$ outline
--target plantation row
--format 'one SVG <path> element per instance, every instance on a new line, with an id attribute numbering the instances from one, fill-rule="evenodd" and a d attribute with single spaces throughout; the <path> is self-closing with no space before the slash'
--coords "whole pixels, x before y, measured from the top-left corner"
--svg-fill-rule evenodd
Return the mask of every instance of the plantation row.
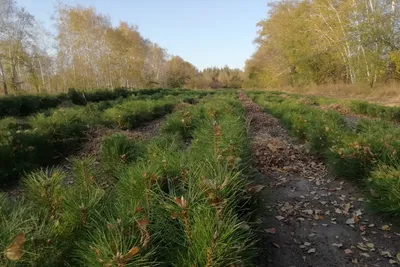
<path id="1" fill-rule="evenodd" d="M 85 106 L 74 106 L 66 108 L 59 108 L 36 114 L 23 119 L 10 117 L 0 120 L 0 184 L 3 185 L 17 182 L 21 171 L 29 171 L 39 167 L 56 163 L 69 154 L 79 149 L 79 145 L 85 141 L 87 131 L 96 126 L 117 127 L 123 129 L 131 129 L 140 125 L 144 122 L 160 117 L 172 111 L 175 104 L 181 101 L 191 101 L 207 93 L 201 92 L 177 91 L 177 96 L 168 96 L 164 93 L 159 94 L 132 96 L 112 101 L 105 101 L 97 103 L 92 103 Z"/>
<path id="2" fill-rule="evenodd" d="M 400 167 L 399 163 L 400 157 L 398 153 L 400 149 L 400 128 L 387 121 L 362 119 L 357 122 L 355 128 L 349 126 L 338 112 L 330 110 L 326 111 L 299 102 L 296 97 L 282 97 L 275 93 L 250 92 L 249 95 L 252 99 L 269 112 L 280 119 L 291 131 L 295 135 L 301 139 L 308 141 L 312 150 L 325 158 L 327 163 L 339 176 L 358 181 L 366 187 L 373 206 L 379 211 L 386 215 L 398 218 L 400 217 Z"/>
<path id="3" fill-rule="evenodd" d="M 98 158 L 71 159 L 72 173 L 65 173 L 60 169 L 56 168 L 30 173 L 23 180 L 25 196 L 14 204 L 4 196 L 0 196 L 0 246 L 6 250 L 0 257 L 0 266 L 183 266 L 252 266 L 253 235 L 245 221 L 247 217 L 245 210 L 249 204 L 248 187 L 249 160 L 248 139 L 243 110 L 233 94 L 227 95 L 216 94 L 207 97 L 197 105 L 181 104 L 177 106 L 175 112 L 168 116 L 159 136 L 149 141 L 132 140 L 123 135 L 114 135 L 104 140 Z M 104 112 L 105 116 L 120 114 L 121 110 L 128 110 L 130 105 L 126 102 L 113 107 L 113 111 Z M 73 177 L 73 184 L 69 186 L 63 185 L 67 175 Z M 165 105 L 170 100 L 163 100 L 153 107 Z"/>
<path id="4" fill-rule="evenodd" d="M 330 98 L 325 97 L 309 96 L 294 94 L 290 94 L 278 92 L 271 92 L 270 94 L 276 95 L 276 99 L 284 100 L 287 97 L 295 99 L 304 104 L 314 106 L 325 106 L 329 108 L 331 107 L 342 113 L 351 112 L 355 114 L 363 115 L 375 118 L 396 122 L 400 122 L 400 107 L 396 107 L 384 106 L 369 102 L 365 101 L 357 100 L 350 100 Z"/>
<path id="5" fill-rule="evenodd" d="M 126 98 L 133 95 L 139 96 L 143 96 L 156 94 L 167 95 L 172 95 L 181 93 L 188 90 L 176 89 L 173 90 L 169 89 L 143 89 L 139 90 L 125 89 L 124 88 L 111 90 L 107 89 L 88 91 L 81 91 L 74 89 L 69 89 L 67 93 L 63 93 L 55 95 L 30 95 L 10 96 L 0 97 L 0 117 L 11 116 L 27 116 L 37 112 L 53 108 L 62 105 L 87 105 L 88 103 L 115 100 L 121 98 Z"/>

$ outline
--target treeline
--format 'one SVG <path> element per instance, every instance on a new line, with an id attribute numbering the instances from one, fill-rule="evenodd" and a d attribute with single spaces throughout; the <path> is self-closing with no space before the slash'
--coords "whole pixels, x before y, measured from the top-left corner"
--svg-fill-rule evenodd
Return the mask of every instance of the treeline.
<path id="1" fill-rule="evenodd" d="M 221 69 L 214 68 L 200 71 L 190 63 L 177 56 L 171 56 L 157 44 L 143 37 L 135 26 L 122 22 L 115 28 L 111 23 L 110 18 L 105 15 L 97 13 L 95 9 L 76 6 L 58 5 L 55 12 L 56 36 L 52 36 L 45 31 L 32 15 L 22 8 L 17 6 L 14 0 L 0 0 L 0 88 L 3 94 L 31 92 L 44 93 L 64 92 L 69 88 L 158 88 L 162 87 L 177 88 L 204 88 L 227 87 L 240 87 L 243 80 L 243 72 L 239 70 L 232 70 L 226 67 Z"/>
<path id="2" fill-rule="evenodd" d="M 260 30 L 257 40 L 258 49 L 246 63 L 246 86 L 255 87 L 299 86 L 313 84 L 338 83 L 361 84 L 367 84 L 372 87 L 375 83 L 383 83 L 400 79 L 400 26 L 399 1 L 365 0 L 319 0 L 303 1 L 290 0 L 271 4 L 268 18 L 258 23 Z"/>

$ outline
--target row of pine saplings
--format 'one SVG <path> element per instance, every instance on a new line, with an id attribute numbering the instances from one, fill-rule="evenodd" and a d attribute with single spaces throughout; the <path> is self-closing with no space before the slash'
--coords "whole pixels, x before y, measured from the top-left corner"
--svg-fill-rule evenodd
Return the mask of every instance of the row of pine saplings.
<path id="1" fill-rule="evenodd" d="M 174 105 L 180 101 L 199 97 L 202 93 L 194 92 L 180 92 L 175 96 L 167 96 L 156 94 L 141 96 L 133 96 L 113 101 L 105 101 L 84 106 L 73 105 L 65 108 L 58 108 L 24 118 L 5 118 L 0 120 L 0 184 L 12 184 L 17 182 L 20 172 L 29 171 L 42 166 L 56 164 L 65 157 L 74 152 L 86 139 L 86 133 L 91 129 L 101 126 L 110 128 L 133 129 L 148 121 L 165 115 L 173 110 Z"/>
<path id="2" fill-rule="evenodd" d="M 386 106 L 374 103 L 361 100 L 344 99 L 316 96 L 311 95 L 289 94 L 281 92 L 273 92 L 277 97 L 282 99 L 286 97 L 294 98 L 307 105 L 323 107 L 332 108 L 343 114 L 353 113 L 354 115 L 368 116 L 372 118 L 377 118 L 385 120 L 392 121 L 398 123 L 400 122 L 400 107 L 396 106 Z"/>

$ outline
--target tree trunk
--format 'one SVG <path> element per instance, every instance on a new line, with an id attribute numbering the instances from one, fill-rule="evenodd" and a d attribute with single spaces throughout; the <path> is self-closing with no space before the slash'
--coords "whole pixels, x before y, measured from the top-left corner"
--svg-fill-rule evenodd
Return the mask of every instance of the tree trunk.
<path id="1" fill-rule="evenodd" d="M 0 61 L 0 73 L 2 77 L 3 81 L 4 95 L 8 95 L 8 91 L 6 78 L 3 66 L 1 60 Z"/>
<path id="2" fill-rule="evenodd" d="M 39 58 L 37 59 L 38 61 L 38 63 L 40 71 L 42 84 L 42 89 L 46 88 L 45 87 L 45 82 L 44 75 L 41 62 Z"/>

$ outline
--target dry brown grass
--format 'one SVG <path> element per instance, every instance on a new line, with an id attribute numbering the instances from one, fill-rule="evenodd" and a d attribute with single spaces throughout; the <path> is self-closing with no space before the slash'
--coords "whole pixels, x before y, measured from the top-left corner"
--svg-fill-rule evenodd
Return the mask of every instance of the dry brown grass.
<path id="1" fill-rule="evenodd" d="M 267 91 L 281 91 L 291 93 L 303 94 L 330 97 L 349 99 L 357 99 L 380 103 L 386 105 L 391 106 L 395 106 L 400 105 L 400 83 L 388 83 L 386 84 L 377 84 L 372 88 L 367 85 L 343 84 L 312 85 L 303 87 L 290 87 L 270 88 L 264 89 Z"/>

